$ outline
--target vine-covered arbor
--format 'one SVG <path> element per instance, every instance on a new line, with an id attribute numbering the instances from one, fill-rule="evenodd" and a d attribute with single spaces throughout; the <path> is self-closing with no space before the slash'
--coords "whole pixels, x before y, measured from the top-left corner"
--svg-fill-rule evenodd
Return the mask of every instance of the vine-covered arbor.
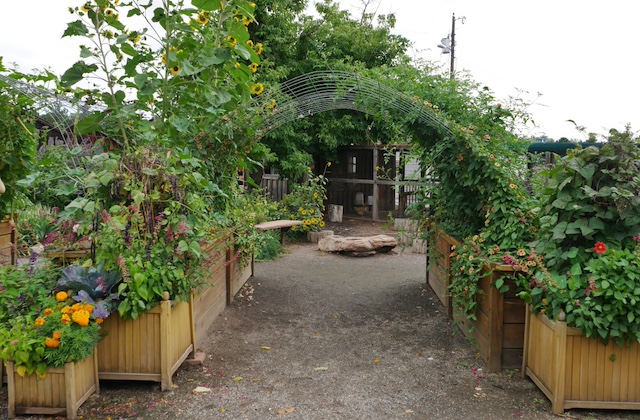
<path id="1" fill-rule="evenodd" d="M 351 110 L 361 112 L 377 119 L 399 121 L 431 127 L 440 136 L 453 135 L 448 122 L 440 117 L 434 110 L 418 99 L 410 97 L 380 82 L 352 72 L 336 71 L 315 71 L 291 79 L 260 96 L 258 102 L 262 117 L 261 136 L 289 122 L 313 116 L 326 111 L 339 110 Z M 390 211 L 398 210 L 403 214 L 407 198 L 416 187 L 417 179 L 409 180 L 409 175 L 403 159 L 411 145 L 387 145 L 373 144 L 341 149 L 338 154 L 340 161 L 329 177 L 328 199 L 330 203 L 344 206 L 351 211 L 367 211 L 375 220 Z M 415 167 L 411 167 L 409 171 L 415 171 Z"/>

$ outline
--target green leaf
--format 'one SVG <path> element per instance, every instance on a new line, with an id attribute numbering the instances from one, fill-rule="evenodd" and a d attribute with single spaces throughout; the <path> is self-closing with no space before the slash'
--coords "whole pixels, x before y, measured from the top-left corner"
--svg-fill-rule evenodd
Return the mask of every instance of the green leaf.
<path id="1" fill-rule="evenodd" d="M 218 0 L 192 0 L 192 5 L 200 9 L 208 11 L 212 11 L 220 9 L 220 1 Z"/>
<path id="2" fill-rule="evenodd" d="M 107 186 L 111 181 L 114 177 L 116 175 L 112 172 L 106 172 L 99 178 L 100 182 L 103 186 Z"/>
<path id="3" fill-rule="evenodd" d="M 62 37 L 73 36 L 86 36 L 89 32 L 85 24 L 80 20 L 68 23 L 67 27 L 62 36 Z"/>
<path id="4" fill-rule="evenodd" d="M 93 56 L 93 53 L 89 49 L 84 46 L 79 47 L 81 48 L 80 56 L 83 58 L 87 58 Z"/>
<path id="5" fill-rule="evenodd" d="M 76 125 L 76 129 L 79 135 L 84 135 L 96 132 L 100 130 L 101 126 L 100 124 L 105 117 L 104 113 L 97 111 L 90 114 L 82 120 Z"/>
<path id="6" fill-rule="evenodd" d="M 581 275 L 582 273 L 582 268 L 580 263 L 575 263 L 577 264 L 572 265 L 571 270 L 571 274 L 574 275 Z"/>
<path id="7" fill-rule="evenodd" d="M 85 74 L 94 72 L 99 68 L 94 64 L 88 65 L 82 61 L 78 61 L 61 76 L 61 85 L 64 87 L 68 87 L 72 86 L 82 80 L 83 80 Z"/>
<path id="8" fill-rule="evenodd" d="M 634 313 L 632 312 L 628 312 L 627 315 L 628 322 L 631 323 L 634 321 L 635 317 Z"/>
<path id="9" fill-rule="evenodd" d="M 124 43 L 121 47 L 121 52 L 130 56 L 134 56 L 138 54 L 137 50 L 132 46 L 128 43 Z"/>

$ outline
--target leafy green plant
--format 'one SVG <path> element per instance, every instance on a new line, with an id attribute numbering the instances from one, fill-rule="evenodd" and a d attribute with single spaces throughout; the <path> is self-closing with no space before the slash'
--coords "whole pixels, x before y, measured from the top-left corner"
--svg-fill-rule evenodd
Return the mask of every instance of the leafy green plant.
<path id="1" fill-rule="evenodd" d="M 5 84 L 0 82 L 0 140 L 0 179 L 6 190 L 0 196 L 0 221 L 15 211 L 15 200 L 24 193 L 24 187 L 17 183 L 31 172 L 36 153 L 38 142 L 38 133 L 34 125 L 35 115 L 30 106 L 30 100 L 16 91 L 11 89 Z M 0 73 L 5 70 L 0 59 Z"/>
<path id="2" fill-rule="evenodd" d="M 31 257 L 30 263 L 20 266 L 0 265 L 0 324 L 6 323 L 12 318 L 19 315 L 29 315 L 35 317 L 42 307 L 44 302 L 54 289 L 56 280 L 59 276 L 60 268 L 46 263 L 37 262 L 37 253 Z"/>
<path id="3" fill-rule="evenodd" d="M 43 243 L 46 237 L 57 229 L 56 223 L 57 221 L 56 216 L 50 208 L 43 206 L 39 204 L 35 204 L 22 210 L 17 224 L 19 247 L 22 253 L 30 253 L 29 248 Z"/>
<path id="4" fill-rule="evenodd" d="M 637 286 L 640 273 L 640 256 L 637 242 L 640 231 L 640 185 L 637 176 L 640 159 L 640 153 L 628 127 L 623 133 L 612 129 L 609 141 L 599 149 L 595 147 L 571 151 L 549 174 L 541 221 L 540 239 L 533 243 L 536 248 L 532 252 L 538 263 L 530 281 L 525 283 L 521 297 L 531 304 L 534 312 L 540 312 L 554 319 L 565 320 L 568 325 L 582 329 L 587 337 L 598 337 L 606 343 L 612 339 L 619 343 L 640 339 L 640 313 L 637 309 L 640 290 Z"/>
<path id="5" fill-rule="evenodd" d="M 326 200 L 326 187 L 327 179 L 324 174 L 314 175 L 311 169 L 308 168 L 307 176 L 308 180 L 305 183 L 293 185 L 290 193 L 283 197 L 280 203 L 281 211 L 281 219 L 300 220 L 304 223 L 301 227 L 292 227 L 291 232 L 303 232 L 301 233 L 320 231 L 325 226 L 324 217 L 324 200 Z M 330 161 L 324 170 L 331 166 Z"/>

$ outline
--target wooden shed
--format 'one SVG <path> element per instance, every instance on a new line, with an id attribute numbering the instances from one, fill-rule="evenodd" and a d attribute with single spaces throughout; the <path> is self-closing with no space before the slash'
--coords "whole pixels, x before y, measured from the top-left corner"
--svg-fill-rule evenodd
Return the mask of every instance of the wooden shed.
<path id="1" fill-rule="evenodd" d="M 413 201 L 413 194 L 419 187 L 419 169 L 416 163 L 409 160 L 408 153 L 409 145 L 368 145 L 342 147 L 338 149 L 338 159 L 332 165 L 327 173 L 328 182 L 327 191 L 327 204 L 342 205 L 344 214 L 365 217 L 375 220 L 386 219 L 389 213 L 396 217 L 404 217 L 407 206 Z"/>

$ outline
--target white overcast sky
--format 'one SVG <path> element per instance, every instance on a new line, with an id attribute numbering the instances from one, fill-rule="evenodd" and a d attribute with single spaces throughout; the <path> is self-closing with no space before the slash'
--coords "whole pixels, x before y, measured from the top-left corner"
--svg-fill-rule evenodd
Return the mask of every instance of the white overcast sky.
<path id="1" fill-rule="evenodd" d="M 500 99 L 518 95 L 518 89 L 529 92 L 527 98 L 534 99 L 539 91 L 543 95 L 529 110 L 540 127 L 529 135 L 545 134 L 556 139 L 560 137 L 578 138 L 582 137 L 567 120 L 572 119 L 590 131 L 602 134 L 610 128 L 622 129 L 626 123 L 631 123 L 634 132 L 640 132 L 640 80 L 638 76 L 640 43 L 640 1 L 632 0 L 467 0 L 379 0 L 377 10 L 379 14 L 395 13 L 397 18 L 396 32 L 413 41 L 415 54 L 424 59 L 442 63 L 443 68 L 448 68 L 450 56 L 442 54 L 437 46 L 441 39 L 450 34 L 452 14 L 466 19 L 456 21 L 456 70 L 469 70 L 474 79 L 490 87 Z M 72 17 L 66 7 L 81 4 L 83 0 L 32 0 L 26 3 L 3 0 L 3 12 L 0 18 L 0 56 L 4 56 L 4 64 L 17 63 L 23 71 L 47 67 L 60 74 L 78 59 L 77 40 L 60 37 Z M 359 16 L 362 0 L 339 0 L 341 6 Z"/>

